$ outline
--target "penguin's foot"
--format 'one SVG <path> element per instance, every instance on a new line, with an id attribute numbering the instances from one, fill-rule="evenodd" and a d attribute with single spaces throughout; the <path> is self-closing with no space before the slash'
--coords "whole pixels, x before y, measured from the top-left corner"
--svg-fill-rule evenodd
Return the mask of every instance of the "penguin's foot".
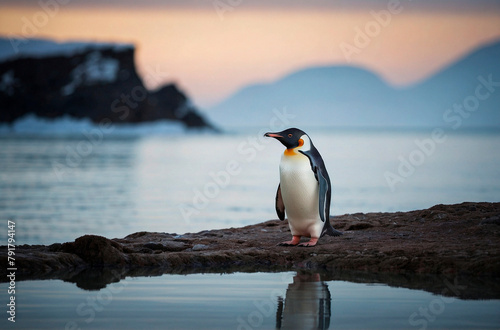
<path id="1" fill-rule="evenodd" d="M 299 244 L 301 236 L 293 236 L 292 240 L 291 241 L 287 241 L 276 244 L 279 246 L 295 246 Z"/>
<path id="2" fill-rule="evenodd" d="M 312 238 L 307 242 L 303 242 L 305 243 L 298 244 L 298 246 L 303 247 L 312 247 L 316 245 L 318 241 L 318 238 Z"/>

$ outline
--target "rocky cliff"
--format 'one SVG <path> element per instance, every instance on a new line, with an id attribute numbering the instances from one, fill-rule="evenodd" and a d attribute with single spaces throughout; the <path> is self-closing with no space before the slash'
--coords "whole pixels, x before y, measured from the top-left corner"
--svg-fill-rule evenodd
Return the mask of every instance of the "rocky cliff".
<path id="1" fill-rule="evenodd" d="M 43 40 L 26 40 L 18 44 L 6 39 L 0 39 L 0 122 L 10 123 L 27 114 L 33 113 L 40 117 L 53 118 L 68 115 L 77 118 L 88 118 L 97 123 L 104 120 L 116 123 L 132 123 L 153 121 L 164 119 L 182 122 L 187 128 L 206 128 L 211 126 L 192 105 L 188 97 L 173 84 L 168 84 L 154 91 L 148 90 L 137 73 L 134 61 L 135 46 L 127 44 L 76 43 L 59 43 Z"/>

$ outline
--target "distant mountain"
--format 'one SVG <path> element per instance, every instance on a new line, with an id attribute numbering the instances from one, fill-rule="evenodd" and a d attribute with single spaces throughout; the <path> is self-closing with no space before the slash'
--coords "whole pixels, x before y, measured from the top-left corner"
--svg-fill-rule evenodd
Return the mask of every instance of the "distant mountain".
<path id="1" fill-rule="evenodd" d="M 87 118 L 94 122 L 133 123 L 165 120 L 180 123 L 189 128 L 208 128 L 212 127 L 191 104 L 189 98 L 173 84 L 165 85 L 154 91 L 147 90 L 136 70 L 134 59 L 135 47 L 129 44 L 97 43 L 84 43 L 78 42 L 58 43 L 48 40 L 33 39 L 13 40 L 0 38 L 0 122 L 12 123 L 30 114 L 45 118 L 57 118 L 68 116 L 75 118 Z"/>
<path id="2" fill-rule="evenodd" d="M 390 86 L 370 71 L 354 67 L 338 66 L 308 68 L 295 72 L 273 83 L 256 85 L 244 88 L 209 110 L 210 117 L 221 126 L 265 126 L 273 116 L 273 109 L 286 107 L 289 113 L 303 115 L 295 120 L 298 126 L 321 126 L 384 127 L 388 126 L 403 127 L 430 127 L 457 126 L 457 116 L 461 116 L 460 126 L 500 126 L 500 42 L 480 48 L 421 83 L 404 89 L 397 89 Z M 464 107 L 468 107 L 469 111 L 454 110 L 454 104 Z M 477 104 L 474 99 L 477 87 L 481 92 Z M 489 87 L 478 87 L 484 81 L 490 80 Z"/>
<path id="3" fill-rule="evenodd" d="M 421 114 L 423 124 L 432 119 L 437 120 L 436 124 L 447 122 L 453 125 L 455 121 L 450 119 L 457 115 L 462 117 L 463 126 L 500 126 L 500 41 L 480 48 L 467 55 L 426 80 L 409 88 L 402 93 L 410 111 Z M 492 81 L 494 86 L 486 86 L 481 81 Z M 453 112 L 446 116 L 447 111 Z M 479 95 L 475 96 L 477 88 Z M 466 115 L 460 115 L 461 111 Z M 477 106 L 477 110 L 472 110 Z"/>

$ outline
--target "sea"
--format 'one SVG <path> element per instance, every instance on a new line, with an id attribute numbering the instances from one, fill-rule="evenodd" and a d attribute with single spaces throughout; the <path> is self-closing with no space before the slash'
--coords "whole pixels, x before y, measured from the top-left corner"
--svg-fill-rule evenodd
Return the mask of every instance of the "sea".
<path id="1" fill-rule="evenodd" d="M 28 117 L 14 126 L 0 125 L 0 245 L 7 245 L 8 224 L 15 224 L 15 244 L 48 244 L 72 241 L 87 233 L 118 239 L 140 231 L 183 234 L 205 230 L 245 226 L 276 218 L 274 200 L 279 178 L 279 161 L 284 148 L 277 140 L 262 137 L 271 127 L 232 128 L 218 133 L 202 131 L 185 131 L 181 126 L 167 122 L 134 126 L 104 127 L 86 121 L 67 118 L 51 121 Z M 474 301 L 446 298 L 423 291 L 344 281 L 300 280 L 300 274 L 287 273 L 254 273 L 165 275 L 154 277 L 129 277 L 93 292 L 61 280 L 21 281 L 17 283 L 18 312 L 17 325 L 23 328 L 80 329 L 106 328 L 197 329 L 263 329 L 286 328 L 304 321 L 304 328 L 390 329 L 395 328 L 500 328 L 500 300 Z M 333 185 L 331 214 L 407 211 L 426 208 L 439 204 L 500 201 L 500 130 L 440 127 L 420 129 L 321 127 L 306 130 L 324 160 Z M 299 303 L 313 292 L 321 295 L 312 312 Z M 6 302 L 8 283 L 0 283 L 1 298 Z M 294 282 L 306 283 L 298 287 L 311 287 L 303 292 L 293 292 Z M 305 320 L 294 318 L 293 308 L 304 314 Z M 8 313 L 4 313 L 3 325 L 12 325 L 7 319 Z M 424 309 L 435 313 L 423 314 Z"/>

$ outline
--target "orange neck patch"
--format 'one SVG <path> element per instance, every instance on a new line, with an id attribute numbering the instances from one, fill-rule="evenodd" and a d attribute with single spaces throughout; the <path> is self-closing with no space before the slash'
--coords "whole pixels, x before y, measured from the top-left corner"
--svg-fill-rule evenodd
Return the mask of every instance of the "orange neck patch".
<path id="1" fill-rule="evenodd" d="M 303 146 L 304 145 L 304 141 L 301 139 L 299 139 L 299 146 L 294 148 L 286 149 L 284 153 L 287 156 L 293 156 L 298 154 L 294 150 L 297 149 Z"/>

